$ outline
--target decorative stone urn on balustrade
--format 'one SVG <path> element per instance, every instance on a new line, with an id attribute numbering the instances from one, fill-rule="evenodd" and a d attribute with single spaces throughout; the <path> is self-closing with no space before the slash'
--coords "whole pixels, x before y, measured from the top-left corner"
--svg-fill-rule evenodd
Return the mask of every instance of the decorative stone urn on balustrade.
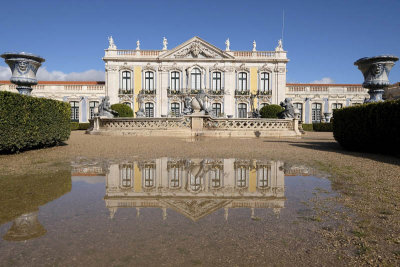
<path id="1" fill-rule="evenodd" d="M 399 58 L 395 56 L 391 55 L 379 55 L 381 56 L 369 57 L 365 57 L 358 60 L 354 63 L 359 69 L 362 73 L 364 77 L 364 81 L 362 85 L 365 88 L 369 89 L 370 100 L 365 100 L 366 103 L 383 101 L 382 96 L 384 92 L 384 88 L 390 85 L 388 78 L 390 71 L 396 62 Z"/>
<path id="2" fill-rule="evenodd" d="M 36 74 L 41 64 L 45 59 L 39 56 L 28 53 L 23 52 L 21 53 L 5 53 L 1 55 L 10 68 L 12 73 L 11 82 L 17 85 L 16 89 L 17 89 L 20 94 L 30 95 L 32 90 L 32 85 L 36 85 L 38 82 L 36 78 Z"/>

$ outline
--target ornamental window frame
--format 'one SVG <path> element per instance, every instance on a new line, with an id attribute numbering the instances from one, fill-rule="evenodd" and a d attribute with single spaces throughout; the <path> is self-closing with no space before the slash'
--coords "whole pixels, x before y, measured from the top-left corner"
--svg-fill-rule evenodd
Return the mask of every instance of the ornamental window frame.
<path id="1" fill-rule="evenodd" d="M 99 106 L 100 102 L 98 101 L 92 100 L 94 101 L 89 101 L 89 119 L 93 119 L 95 115 L 95 108 Z"/>
<path id="2" fill-rule="evenodd" d="M 222 104 L 218 102 L 214 102 L 216 103 L 212 103 L 212 110 L 216 117 L 221 117 L 222 113 Z M 219 109 L 219 114 L 218 112 Z"/>
<path id="3" fill-rule="evenodd" d="M 151 70 L 146 70 L 144 73 L 144 89 L 147 90 L 153 91 L 155 88 L 155 72 Z"/>
<path id="4" fill-rule="evenodd" d="M 70 116 L 71 122 L 79 122 L 79 101 L 69 101 L 69 103 L 71 107 L 71 114 Z"/>
<path id="5" fill-rule="evenodd" d="M 176 102 L 172 102 L 170 106 L 171 116 L 176 117 L 180 117 L 181 113 L 180 111 L 181 105 L 180 103 Z"/>
<path id="6" fill-rule="evenodd" d="M 303 103 L 299 102 L 295 102 L 294 104 L 293 102 L 293 107 L 297 108 L 299 110 L 300 114 L 299 116 L 300 120 L 301 121 L 302 121 L 303 115 Z"/>
<path id="7" fill-rule="evenodd" d="M 236 114 L 238 114 L 238 118 L 248 118 L 248 104 L 246 103 L 238 103 L 237 108 L 238 113 Z M 243 108 L 244 107 L 246 108 Z"/>
<path id="8" fill-rule="evenodd" d="M 312 123 L 317 123 L 321 122 L 322 118 L 322 103 L 314 102 L 316 103 L 312 103 L 312 110 L 311 108 L 312 114 Z"/>
<path id="9" fill-rule="evenodd" d="M 212 90 L 217 91 L 221 91 L 223 89 L 222 86 L 222 76 L 223 78 L 222 72 L 218 70 L 219 71 L 213 71 L 211 74 L 212 86 L 211 84 Z"/>
<path id="10" fill-rule="evenodd" d="M 248 72 L 244 71 L 239 71 L 238 74 L 238 81 L 237 79 L 238 85 L 238 91 L 242 92 L 250 90 L 248 85 L 249 79 L 248 79 L 250 75 Z M 245 75 L 245 77 L 242 76 Z"/>
<path id="11" fill-rule="evenodd" d="M 190 83 L 192 91 L 193 90 L 200 90 L 202 87 L 202 70 L 198 67 L 193 67 L 190 72 L 190 79 L 191 83 Z M 192 79 L 195 78 L 195 80 Z"/>
<path id="12" fill-rule="evenodd" d="M 153 102 L 146 102 L 145 105 L 145 117 L 152 118 L 154 118 L 154 115 L 155 111 L 154 106 L 155 106 Z"/>
<path id="13" fill-rule="evenodd" d="M 260 86 L 259 90 L 262 92 L 267 92 L 271 90 L 271 73 L 267 71 L 261 71 L 259 75 L 260 75 L 260 79 L 259 80 Z M 267 75 L 267 78 L 263 77 L 263 75 Z M 267 87 L 264 86 L 266 85 Z"/>
<path id="14" fill-rule="evenodd" d="M 120 71 L 121 79 L 121 87 L 120 85 L 121 90 L 127 91 L 131 91 L 132 89 L 132 71 L 130 70 L 124 69 Z"/>
<path id="15" fill-rule="evenodd" d="M 173 70 L 172 72 L 171 70 L 170 81 L 170 87 L 172 91 L 181 91 L 181 72 L 177 70 Z"/>

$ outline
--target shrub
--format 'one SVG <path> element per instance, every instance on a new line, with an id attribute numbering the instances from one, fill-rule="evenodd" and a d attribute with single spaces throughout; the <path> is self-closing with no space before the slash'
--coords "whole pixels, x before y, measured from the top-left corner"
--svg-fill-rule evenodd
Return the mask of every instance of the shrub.
<path id="1" fill-rule="evenodd" d="M 268 105 L 261 108 L 260 111 L 261 118 L 278 118 L 278 113 L 282 112 L 284 109 L 279 105 Z"/>
<path id="2" fill-rule="evenodd" d="M 313 131 L 313 124 L 304 124 L 303 122 L 302 127 L 302 129 L 305 131 Z"/>
<path id="3" fill-rule="evenodd" d="M 79 130 L 86 130 L 90 127 L 90 123 L 79 123 Z"/>
<path id="4" fill-rule="evenodd" d="M 314 123 L 312 124 L 312 128 L 314 131 L 321 132 L 332 132 L 333 130 L 333 128 L 332 123 Z"/>
<path id="5" fill-rule="evenodd" d="M 77 122 L 71 122 L 70 127 L 71 125 L 71 131 L 74 131 L 79 129 L 79 123 Z"/>
<path id="6" fill-rule="evenodd" d="M 399 132 L 400 126 L 400 100 L 376 103 L 372 103 L 349 107 L 334 111 L 333 130 L 335 139 L 339 142 L 340 145 L 347 149 L 353 150 L 379 152 L 400 155 L 397 149 L 400 145 L 400 136 Z"/>
<path id="7" fill-rule="evenodd" d="M 112 106 L 111 104 L 111 109 L 118 112 L 118 117 L 133 117 L 133 110 L 128 106 L 124 104 L 113 104 Z"/>
<path id="8" fill-rule="evenodd" d="M 70 120 L 71 108 L 69 104 L 64 102 L 43 98 L 32 97 L 4 91 L 0 91 L 0 152 L 5 153 L 16 152 L 28 149 L 50 146 L 57 144 L 68 139 L 70 134 Z"/>

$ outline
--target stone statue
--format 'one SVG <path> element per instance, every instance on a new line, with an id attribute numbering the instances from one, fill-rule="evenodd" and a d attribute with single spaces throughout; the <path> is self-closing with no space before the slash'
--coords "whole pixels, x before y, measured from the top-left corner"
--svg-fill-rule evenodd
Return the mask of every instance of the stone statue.
<path id="1" fill-rule="evenodd" d="M 255 52 L 256 50 L 256 42 L 254 39 L 253 43 L 253 47 L 252 51 Z"/>
<path id="2" fill-rule="evenodd" d="M 140 50 L 140 42 L 141 41 L 137 40 L 136 45 L 137 45 L 136 50 Z"/>
<path id="3" fill-rule="evenodd" d="M 251 94 L 250 97 L 251 110 L 252 114 L 251 113 L 252 118 L 260 118 L 261 116 L 258 109 L 255 109 L 254 104 L 254 100 L 256 96 L 255 94 Z"/>
<path id="4" fill-rule="evenodd" d="M 195 97 L 195 98 L 196 99 L 192 100 L 191 105 L 192 109 L 197 112 L 202 112 L 203 110 L 205 114 L 208 114 L 209 112 L 210 111 L 206 109 L 205 105 L 206 101 L 206 97 L 210 98 L 210 96 L 202 89 L 200 89 L 200 90 Z M 195 105 L 198 103 L 199 106 Z"/>
<path id="5" fill-rule="evenodd" d="M 113 118 L 118 115 L 118 112 L 112 110 L 110 105 L 109 98 L 110 97 L 106 96 L 99 105 L 98 108 L 98 112 L 96 115 L 100 117 Z"/>
<path id="6" fill-rule="evenodd" d="M 283 48 L 282 39 L 280 39 L 279 38 L 278 45 L 275 49 L 275 51 L 283 51 Z"/>
<path id="7" fill-rule="evenodd" d="M 163 37 L 163 49 L 161 50 L 167 50 L 167 45 L 168 43 L 166 37 Z"/>
<path id="8" fill-rule="evenodd" d="M 138 96 L 139 109 L 136 113 L 135 111 L 136 115 L 136 117 L 140 118 L 145 117 L 145 113 L 143 105 L 144 103 L 143 104 L 144 100 L 143 102 L 143 96 L 138 95 L 140 96 Z"/>
<path id="9" fill-rule="evenodd" d="M 291 118 L 296 118 L 295 115 L 295 109 L 292 103 L 291 102 L 291 98 L 285 98 L 285 100 L 284 101 L 280 103 L 280 106 L 284 108 L 285 110 L 279 113 L 278 116 L 278 117 L 282 119 Z"/>
<path id="10" fill-rule="evenodd" d="M 187 95 L 184 99 L 184 105 L 183 114 L 188 115 L 192 113 L 193 113 L 193 108 L 192 110 L 191 103 L 192 99 L 188 96 Z"/>
<path id="11" fill-rule="evenodd" d="M 228 38 L 225 43 L 226 45 L 226 51 L 230 51 L 230 42 L 229 38 Z"/>
<path id="12" fill-rule="evenodd" d="M 109 38 L 108 36 L 109 45 L 108 49 L 116 49 L 116 45 L 115 44 L 112 36 L 110 36 Z"/>

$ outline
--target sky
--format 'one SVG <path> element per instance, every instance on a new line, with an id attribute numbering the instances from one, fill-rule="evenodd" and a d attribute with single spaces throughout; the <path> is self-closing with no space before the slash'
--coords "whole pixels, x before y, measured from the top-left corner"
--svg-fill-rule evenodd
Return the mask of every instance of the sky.
<path id="1" fill-rule="evenodd" d="M 287 82 L 310 83 L 362 83 L 363 79 L 362 74 L 353 63 L 359 58 L 387 54 L 400 55 L 400 0 L 353 0 L 317 1 L 313 0 L 247 1 L 165 0 L 130 1 L 126 0 L 101 1 L 91 0 L 43 0 L 15 1 L 1 0 L 0 19 L 0 52 L 28 52 L 40 55 L 46 59 L 38 74 L 39 80 L 104 80 L 104 63 L 101 59 L 108 44 L 107 36 L 112 35 L 118 49 L 135 49 L 137 40 L 141 41 L 141 49 L 161 49 L 164 35 L 168 40 L 169 50 L 194 36 L 198 36 L 221 49 L 225 49 L 225 39 L 230 38 L 231 50 L 251 50 L 253 40 L 257 41 L 257 51 L 273 51 L 282 35 L 284 10 L 283 48 L 288 52 Z M 391 83 L 400 81 L 400 62 L 393 67 L 389 77 Z M 10 70 L 1 58 L 0 65 L 0 80 L 10 79 Z"/>

